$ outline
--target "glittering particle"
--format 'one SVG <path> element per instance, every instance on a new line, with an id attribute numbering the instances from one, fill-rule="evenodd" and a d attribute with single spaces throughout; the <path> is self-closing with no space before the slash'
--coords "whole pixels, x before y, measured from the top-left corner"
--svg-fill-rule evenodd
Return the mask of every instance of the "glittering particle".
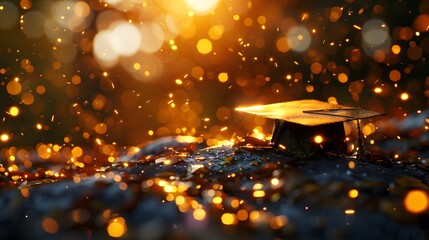
<path id="1" fill-rule="evenodd" d="M 406 210 L 411 213 L 417 214 L 421 213 L 425 211 L 429 208 L 429 197 L 427 193 L 421 190 L 412 190 L 408 192 L 404 198 L 403 204 L 404 204 Z"/>

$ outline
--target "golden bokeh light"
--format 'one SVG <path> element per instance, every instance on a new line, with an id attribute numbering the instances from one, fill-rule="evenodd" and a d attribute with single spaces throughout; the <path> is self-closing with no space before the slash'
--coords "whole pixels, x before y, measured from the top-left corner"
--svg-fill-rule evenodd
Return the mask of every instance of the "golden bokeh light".
<path id="1" fill-rule="evenodd" d="M 219 81 L 223 83 L 228 81 L 228 74 L 225 72 L 221 72 L 223 73 L 219 73 L 218 78 Z"/>
<path id="2" fill-rule="evenodd" d="M 20 112 L 19 108 L 15 106 L 13 106 L 9 108 L 9 114 L 14 117 L 18 116 Z"/>
<path id="3" fill-rule="evenodd" d="M 197 44 L 197 49 L 199 53 L 203 54 L 207 54 L 211 52 L 212 50 L 212 42 L 208 39 L 202 38 L 204 39 L 200 39 Z"/>
<path id="4" fill-rule="evenodd" d="M 324 143 L 323 142 L 324 140 L 322 136 L 320 135 L 316 135 L 314 138 L 314 142 L 318 144 Z"/>
<path id="5" fill-rule="evenodd" d="M 429 197 L 427 193 L 421 190 L 412 190 L 408 192 L 404 198 L 403 203 L 405 207 L 406 210 L 411 213 L 417 214 L 422 213 L 428 210 L 429 208 Z"/>
<path id="6" fill-rule="evenodd" d="M 406 101 L 409 99 L 409 94 L 404 92 L 404 93 L 401 94 L 400 97 L 401 100 Z"/>
<path id="7" fill-rule="evenodd" d="M 21 93 L 22 87 L 20 83 L 18 81 L 14 80 L 12 81 L 11 81 L 7 84 L 6 88 L 8 93 L 12 95 L 17 95 Z"/>
<path id="8" fill-rule="evenodd" d="M 352 198 L 353 199 L 358 197 L 359 193 L 360 192 L 356 189 L 353 189 L 349 190 L 348 194 L 349 198 Z"/>
<path id="9" fill-rule="evenodd" d="M 222 213 L 221 220 L 224 225 L 233 225 L 237 223 L 237 218 L 235 214 L 231 213 L 224 213 L 223 215 Z"/>
<path id="10" fill-rule="evenodd" d="M 5 142 L 6 142 L 10 140 L 10 138 L 9 134 L 5 133 L 4 133 L 0 135 L 0 141 Z"/>
<path id="11" fill-rule="evenodd" d="M 203 1 L 197 0 L 185 0 L 186 3 L 192 11 L 199 15 L 205 15 L 209 13 L 215 9 L 219 1 L 220 0 L 207 0 Z"/>
<path id="12" fill-rule="evenodd" d="M 127 227 L 125 219 L 122 217 L 116 217 L 118 218 L 111 219 L 108 224 L 107 227 L 107 232 L 110 237 L 119 238 L 121 238 L 127 231 Z"/>
<path id="13" fill-rule="evenodd" d="M 193 217 L 197 220 L 201 221 L 205 219 L 206 215 L 206 213 L 204 209 L 195 209 L 193 212 Z"/>
<path id="14" fill-rule="evenodd" d="M 44 218 L 42 221 L 42 227 L 45 232 L 52 234 L 56 233 L 59 229 L 59 228 L 58 224 L 56 220 L 52 218 Z"/>

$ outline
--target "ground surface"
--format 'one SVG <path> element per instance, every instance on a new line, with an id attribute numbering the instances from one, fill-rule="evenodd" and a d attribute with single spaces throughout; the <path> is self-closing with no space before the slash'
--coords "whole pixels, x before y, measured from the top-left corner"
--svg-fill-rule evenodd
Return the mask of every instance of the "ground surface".
<path id="1" fill-rule="evenodd" d="M 0 197 L 0 234 L 7 239 L 17 238 L 58 239 L 104 239 L 110 236 L 120 236 L 127 239 L 213 239 L 228 238 L 265 239 L 282 238 L 315 239 L 427 239 L 429 235 L 429 210 L 411 214 L 404 202 L 410 190 L 415 190 L 428 194 L 429 171 L 421 165 L 392 161 L 387 158 L 373 156 L 363 161 L 350 157 L 325 154 L 306 159 L 297 159 L 255 142 L 241 145 L 198 149 L 194 143 L 179 144 L 173 138 L 149 144 L 133 157 L 125 157 L 110 166 L 99 168 L 95 174 L 77 175 L 70 179 L 51 181 L 47 179 L 24 183 L 16 188 L 2 190 Z"/>

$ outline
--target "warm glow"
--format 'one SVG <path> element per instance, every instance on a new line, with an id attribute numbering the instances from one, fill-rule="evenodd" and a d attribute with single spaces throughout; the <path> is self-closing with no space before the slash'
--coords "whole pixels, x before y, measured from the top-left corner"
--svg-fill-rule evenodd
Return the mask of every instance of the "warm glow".
<path id="1" fill-rule="evenodd" d="M 218 78 L 219 81 L 223 83 L 228 81 L 228 74 L 225 72 L 221 72 L 223 73 L 219 73 Z"/>
<path id="2" fill-rule="evenodd" d="M 429 207 L 429 197 L 427 193 L 421 190 L 410 190 L 406 195 L 404 199 L 404 205 L 407 211 L 417 214 L 426 211 Z"/>
<path id="3" fill-rule="evenodd" d="M 197 14 L 200 15 L 205 15 L 209 13 L 216 8 L 217 4 L 218 4 L 219 0 L 203 0 L 205 1 L 199 0 L 185 0 L 185 1 L 189 8 Z"/>

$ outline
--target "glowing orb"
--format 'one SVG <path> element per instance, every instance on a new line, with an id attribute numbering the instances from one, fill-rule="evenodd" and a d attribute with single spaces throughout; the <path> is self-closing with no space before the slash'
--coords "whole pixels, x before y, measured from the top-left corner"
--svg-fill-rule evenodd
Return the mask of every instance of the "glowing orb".
<path id="1" fill-rule="evenodd" d="M 290 29 L 287 34 L 287 42 L 290 48 L 295 51 L 302 52 L 307 50 L 310 45 L 311 41 L 311 37 L 309 32 L 306 28 L 298 26 Z"/>
<path id="2" fill-rule="evenodd" d="M 111 33 L 110 43 L 112 48 L 120 55 L 126 56 L 130 56 L 134 54 L 139 50 L 141 42 L 141 34 L 136 26 L 127 22 L 118 23 L 112 30 Z"/>
<path id="3" fill-rule="evenodd" d="M 100 63 L 105 66 L 112 66 L 117 63 L 119 56 L 118 54 L 111 45 L 110 42 L 111 36 L 111 32 L 109 31 L 101 31 L 94 37 L 93 44 L 93 51 L 95 56 Z"/>
<path id="4" fill-rule="evenodd" d="M 404 199 L 404 205 L 407 211 L 411 212 L 412 213 L 421 213 L 425 211 L 429 208 L 429 199 L 428 194 L 421 190 L 410 190 L 406 195 Z"/>
<path id="5" fill-rule="evenodd" d="M 162 28 L 158 23 L 153 22 L 151 23 L 146 23 L 139 26 L 139 30 L 141 35 L 141 39 L 140 50 L 145 53 L 154 53 L 161 49 L 165 39 L 165 34 Z"/>
<path id="6" fill-rule="evenodd" d="M 391 38 L 389 34 L 389 29 L 386 23 L 377 19 L 373 19 L 368 21 L 363 25 L 362 30 L 362 40 L 363 38 L 362 45 L 363 49 L 368 56 L 373 57 L 377 61 L 381 62 L 385 59 L 386 53 L 390 50 L 391 44 Z"/>
<path id="7" fill-rule="evenodd" d="M 363 26 L 362 31 L 363 40 L 368 44 L 377 45 L 379 45 L 385 42 L 389 37 L 389 29 L 386 24 L 382 21 L 377 19 L 367 21 Z"/>
<path id="8" fill-rule="evenodd" d="M 209 13 L 216 8 L 217 4 L 218 4 L 219 0 L 185 0 L 185 1 L 189 8 L 197 14 L 200 15 L 205 15 Z"/>

